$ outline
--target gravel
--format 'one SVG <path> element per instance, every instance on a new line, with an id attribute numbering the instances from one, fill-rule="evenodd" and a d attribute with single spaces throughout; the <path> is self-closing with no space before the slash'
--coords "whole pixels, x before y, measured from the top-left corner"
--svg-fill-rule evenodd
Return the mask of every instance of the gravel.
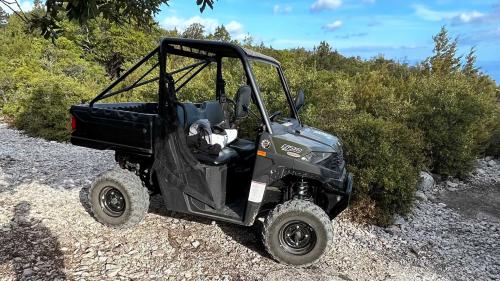
<path id="1" fill-rule="evenodd" d="M 450 179 L 435 184 L 427 177 L 427 183 L 419 189 L 413 211 L 405 217 L 397 216 L 394 225 L 384 228 L 354 223 L 343 214 L 332 222 L 335 230 L 333 251 L 316 264 L 305 268 L 286 266 L 274 262 L 263 249 L 259 234 L 259 225 L 248 228 L 166 211 L 161 198 L 154 195 L 146 220 L 134 228 L 120 231 L 108 228 L 98 223 L 89 215 L 86 197 L 90 183 L 97 174 L 115 166 L 113 153 L 86 149 L 63 143 L 57 143 L 29 137 L 0 123 L 0 280 L 277 280 L 286 280 L 298 277 L 305 280 L 500 280 L 500 215 L 496 211 L 500 197 L 500 161 L 491 158 L 478 160 L 477 169 L 465 180 Z"/>

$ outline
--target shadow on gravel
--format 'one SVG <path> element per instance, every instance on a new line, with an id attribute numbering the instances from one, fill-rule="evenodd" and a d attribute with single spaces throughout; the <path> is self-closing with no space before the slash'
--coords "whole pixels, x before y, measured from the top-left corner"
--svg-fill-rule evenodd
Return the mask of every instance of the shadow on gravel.
<path id="1" fill-rule="evenodd" d="M 270 258 L 263 245 L 260 238 L 261 224 L 258 220 L 252 227 L 241 226 L 220 221 L 217 221 L 217 224 L 224 233 L 229 236 L 238 243 L 266 258 Z M 160 194 L 151 197 L 149 212 L 162 216 L 181 220 L 185 220 L 202 224 L 208 225 L 212 224 L 212 219 L 185 214 L 166 210 L 163 199 Z"/>
<path id="2" fill-rule="evenodd" d="M 264 257 L 270 258 L 263 245 L 260 238 L 261 225 L 260 221 L 257 221 L 254 226 L 250 227 L 240 226 L 219 221 L 216 223 L 226 235 L 230 236 L 233 240 Z M 169 217 L 174 219 L 185 220 L 206 225 L 211 225 L 213 220 L 206 218 L 176 212 L 168 211 L 165 207 L 163 199 L 160 195 L 153 195 L 150 199 L 149 213 L 157 214 L 163 217 Z M 88 198 L 89 187 L 85 187 L 80 190 L 79 197 L 81 204 L 89 215 L 93 216 L 91 210 Z M 165 221 L 166 225 L 169 222 Z"/>
<path id="3" fill-rule="evenodd" d="M 479 219 L 486 219 L 495 222 L 500 223 L 500 184 L 498 183 L 495 185 L 489 185 L 481 186 L 481 188 L 475 188 L 468 190 L 463 190 L 451 192 L 449 191 L 442 193 L 439 197 L 448 207 L 454 209 L 462 215 L 468 218 Z"/>
<path id="4" fill-rule="evenodd" d="M 65 280 L 66 276 L 64 272 L 64 257 L 59 247 L 59 243 L 57 239 L 51 232 L 41 221 L 31 218 L 30 213 L 31 207 L 28 202 L 21 202 L 15 206 L 13 218 L 10 223 L 0 227 L 0 264 L 5 263 L 10 263 L 17 280 Z"/>

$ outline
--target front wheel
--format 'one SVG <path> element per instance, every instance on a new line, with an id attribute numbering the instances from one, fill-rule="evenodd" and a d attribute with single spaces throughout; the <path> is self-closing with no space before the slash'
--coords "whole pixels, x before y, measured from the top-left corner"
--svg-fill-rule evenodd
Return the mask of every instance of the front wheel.
<path id="1" fill-rule="evenodd" d="M 277 206 L 269 214 L 264 222 L 263 233 L 263 243 L 267 250 L 272 256 L 276 260 L 282 263 L 294 265 L 306 265 L 314 263 L 323 255 L 329 252 L 333 237 L 333 228 L 330 220 L 327 214 L 318 206 L 311 202 L 303 200 L 292 200 Z"/>

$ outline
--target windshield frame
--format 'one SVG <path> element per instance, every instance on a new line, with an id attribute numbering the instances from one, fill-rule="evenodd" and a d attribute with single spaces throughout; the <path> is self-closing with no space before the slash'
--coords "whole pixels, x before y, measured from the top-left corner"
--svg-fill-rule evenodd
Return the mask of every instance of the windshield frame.
<path id="1" fill-rule="evenodd" d="M 289 118 L 296 119 L 300 125 L 301 124 L 297 110 L 295 106 L 295 102 L 292 96 L 291 97 L 291 92 L 282 68 L 280 64 L 276 62 L 260 58 L 261 57 L 248 56 L 248 64 L 251 70 L 252 77 L 254 81 L 258 83 L 258 82 L 254 74 L 252 66 L 252 62 L 259 62 L 267 64 L 275 68 L 286 97 L 290 110 L 290 114 Z M 260 89 L 256 84 L 255 91 L 256 95 L 259 95 L 259 98 L 262 102 L 263 100 L 262 94 L 260 93 Z M 266 117 L 270 114 L 263 103 L 263 109 L 267 112 Z M 269 120 L 269 124 L 271 124 L 271 120 Z"/>

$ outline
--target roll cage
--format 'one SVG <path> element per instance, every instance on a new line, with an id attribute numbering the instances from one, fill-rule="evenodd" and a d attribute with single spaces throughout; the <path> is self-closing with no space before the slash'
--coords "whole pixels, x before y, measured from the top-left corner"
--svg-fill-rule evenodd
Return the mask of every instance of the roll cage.
<path id="1" fill-rule="evenodd" d="M 210 64 L 216 63 L 217 67 L 216 82 L 216 97 L 221 102 L 225 102 L 224 81 L 222 74 L 222 58 L 226 57 L 239 59 L 245 72 L 247 84 L 251 87 L 255 103 L 262 117 L 267 132 L 272 134 L 272 125 L 251 66 L 250 61 L 254 60 L 270 64 L 276 68 L 290 108 L 291 117 L 300 121 L 289 87 L 279 62 L 273 58 L 228 42 L 175 38 L 164 38 L 156 49 L 148 54 L 124 73 L 91 101 L 89 105 L 91 110 L 96 102 L 122 93 L 147 84 L 158 81 L 159 85 L 158 100 L 158 114 L 165 114 L 168 109 L 175 111 L 173 106 L 177 101 L 176 93 L 181 89 Z M 116 91 L 112 91 L 115 87 L 137 69 L 156 55 L 159 59 L 138 79 L 130 85 Z M 167 73 L 167 62 L 169 54 L 192 58 L 199 61 Z M 159 76 L 144 81 L 145 77 L 159 66 Z M 173 75 L 183 73 L 177 80 L 173 80 Z M 169 91 L 169 84 L 175 91 Z"/>

